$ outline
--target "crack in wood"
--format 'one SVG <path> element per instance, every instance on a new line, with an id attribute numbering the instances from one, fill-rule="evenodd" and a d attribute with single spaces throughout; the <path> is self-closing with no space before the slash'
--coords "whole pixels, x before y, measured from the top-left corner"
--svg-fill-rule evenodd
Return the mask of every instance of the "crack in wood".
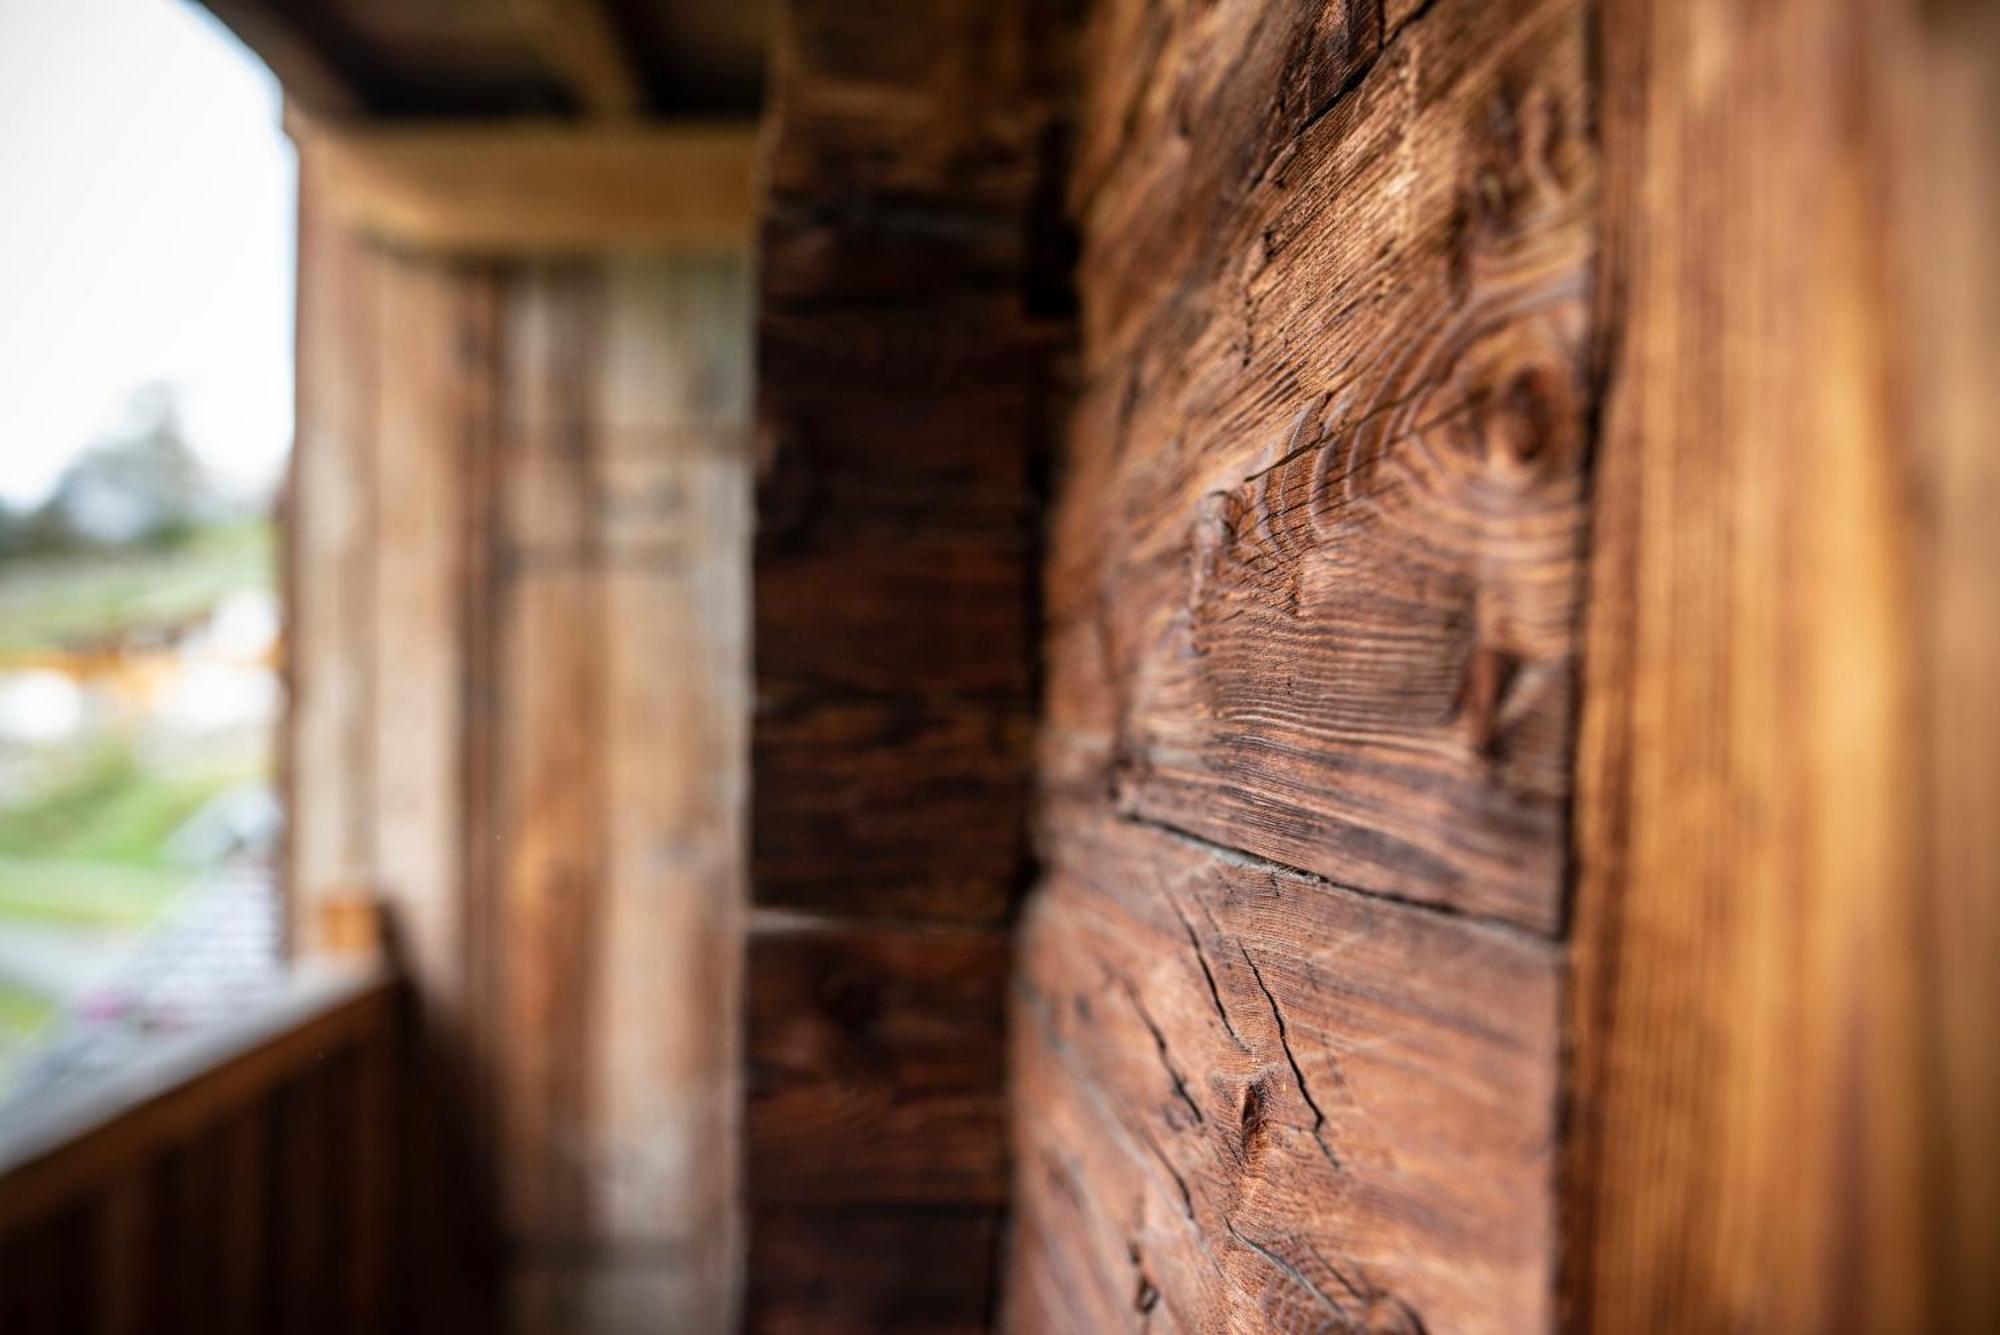
<path id="1" fill-rule="evenodd" d="M 1281 1008 L 1265 981 L 1258 966 L 1244 945 L 1239 940 L 1238 947 L 1258 986 L 1266 998 L 1274 1019 L 1280 1044 L 1284 1051 L 1302 1098 L 1314 1115 L 1313 1138 L 1329 1164 L 1338 1172 L 1345 1172 L 1340 1160 L 1327 1143 L 1324 1134 L 1326 1117 L 1309 1090 L 1302 1068 L 1295 1055 L 1289 1041 L 1288 1030 Z"/>
<path id="2" fill-rule="evenodd" d="M 1160 1061 L 1170 1080 L 1175 1094 L 1193 1115 L 1196 1125 L 1205 1125 L 1206 1118 L 1189 1093 L 1184 1077 L 1172 1061 L 1169 1045 L 1163 1031 L 1142 1002 L 1133 983 L 1121 973 L 1113 976 L 1153 1038 Z"/>
<path id="3" fill-rule="evenodd" d="M 1243 1039 L 1234 1026 L 1220 995 L 1217 981 L 1208 958 L 1190 921 L 1177 903 L 1169 897 L 1169 904 L 1182 925 L 1205 980 L 1214 1007 L 1225 1029 L 1238 1048 L 1247 1055 L 1253 1055 L 1253 1050 Z"/>

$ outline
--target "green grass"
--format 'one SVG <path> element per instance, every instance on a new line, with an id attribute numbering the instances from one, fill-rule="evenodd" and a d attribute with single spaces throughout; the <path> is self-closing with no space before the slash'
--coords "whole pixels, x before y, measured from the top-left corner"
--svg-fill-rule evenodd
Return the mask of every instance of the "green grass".
<path id="1" fill-rule="evenodd" d="M 0 810 L 0 858 L 39 859 L 159 866 L 165 861 L 165 844 L 173 832 L 217 793 L 256 774 L 254 758 L 220 762 L 184 771 L 141 767 L 127 747 L 113 743 L 99 748 L 78 771 L 28 803 Z"/>
<path id="2" fill-rule="evenodd" d="M 169 626 L 204 613 L 222 596 L 238 590 L 270 587 L 273 577 L 273 532 L 268 521 L 248 520 L 201 531 L 183 546 L 169 551 L 109 554 L 0 563 L 0 666 L 98 643 L 117 633 L 153 626 Z"/>
<path id="3" fill-rule="evenodd" d="M 152 923 L 194 883 L 190 873 L 166 868 L 8 857 L 0 857 L 0 923 L 17 922 L 95 929 L 137 930 Z"/>
<path id="4" fill-rule="evenodd" d="M 34 1035 L 52 1018 L 57 1008 L 56 1003 L 50 999 L 0 980 L 0 1046 L 4 1046 L 5 1037 L 25 1038 Z"/>

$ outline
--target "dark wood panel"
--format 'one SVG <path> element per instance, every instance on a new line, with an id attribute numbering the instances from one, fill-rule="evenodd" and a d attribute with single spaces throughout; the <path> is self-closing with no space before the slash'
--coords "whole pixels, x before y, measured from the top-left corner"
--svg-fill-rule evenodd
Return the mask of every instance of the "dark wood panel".
<path id="1" fill-rule="evenodd" d="M 896 200 L 927 203 L 970 214 L 1005 214 L 1015 210 L 1037 182 L 1036 138 L 1048 114 L 1037 95 L 1049 73 L 1043 50 L 1056 7 L 1023 0 L 978 5 L 918 0 L 888 0 L 874 5 L 795 3 L 779 7 L 774 70 L 783 131 L 773 140 L 767 176 L 773 194 L 853 206 Z"/>
<path id="2" fill-rule="evenodd" d="M 968 702 L 805 701 L 767 703 L 753 756 L 753 818 L 763 849 L 755 897 L 760 905 L 841 916 L 996 923 L 1005 917 L 1026 874 L 1027 782 L 1024 773 L 1029 730 L 1017 707 Z"/>
<path id="3" fill-rule="evenodd" d="M 1055 359 L 1066 331 L 1042 270 L 1052 247 L 1044 206 L 1057 194 L 1057 118 L 1069 6 L 1037 0 L 988 4 L 795 0 L 779 10 L 760 240 L 758 513 L 754 585 L 757 693 L 753 743 L 752 900 L 776 912 L 753 932 L 746 973 L 752 1261 L 746 1322 L 751 1330 L 977 1330 L 991 1318 L 994 1212 L 1006 1191 L 1002 1041 L 1008 920 L 1028 862 L 1026 818 L 1036 653 L 1040 483 Z M 903 1216 L 879 1206 L 956 1207 Z"/>
<path id="4" fill-rule="evenodd" d="M 353 1206 L 406 1180 L 392 1154 L 355 1155 L 353 1121 L 367 1083 L 389 1079 L 388 1067 L 364 1061 L 364 1054 L 388 1054 L 397 1040 L 391 983 L 381 970 L 303 976 L 288 992 L 229 1022 L 161 1042 L 97 1084 L 58 1092 L 16 1110 L 0 1141 L 0 1326 L 23 1335 L 154 1331 L 394 1329 L 372 1298 L 403 1265 L 389 1232 Z"/>
<path id="5" fill-rule="evenodd" d="M 1014 1017 L 1018 1247 L 1030 1259 L 1013 1278 L 1010 1302 L 1026 1329 L 1108 1329 L 1137 1322 L 1148 1307 L 1187 1331 L 1224 1329 L 1253 1311 L 1279 1327 L 1517 1331 L 1545 1328 L 1553 1314 L 1559 957 L 1554 947 L 1521 933 L 1363 896 L 1081 809 L 1052 833 L 1052 872 L 1025 930 Z"/>
<path id="6" fill-rule="evenodd" d="M 747 1297 L 749 1328 L 779 1335 L 972 1335 L 989 1329 L 999 1252 L 999 1212 L 989 1210 L 897 1208 L 790 1208 L 769 1213 L 752 1236 Z"/>
<path id="7" fill-rule="evenodd" d="M 1006 932 L 849 926 L 760 915 L 751 930 L 746 986 L 747 1142 L 751 1199 L 760 1203 L 995 1203 L 1005 1192 L 1002 989 L 1011 957 Z M 784 1211 L 774 1206 L 759 1217 L 776 1217 Z"/>

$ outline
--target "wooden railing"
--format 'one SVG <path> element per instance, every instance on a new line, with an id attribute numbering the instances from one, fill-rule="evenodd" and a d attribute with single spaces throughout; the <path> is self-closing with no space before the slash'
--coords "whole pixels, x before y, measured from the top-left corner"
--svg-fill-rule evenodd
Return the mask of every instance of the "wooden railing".
<path id="1" fill-rule="evenodd" d="M 0 1330 L 12 1335 L 81 1332 L 369 1332 L 386 1326 L 396 1254 L 397 1002 L 391 972 L 372 963 L 301 967 L 279 996 L 238 1017 L 167 1043 L 87 1091 L 49 1098 L 0 1122 Z"/>

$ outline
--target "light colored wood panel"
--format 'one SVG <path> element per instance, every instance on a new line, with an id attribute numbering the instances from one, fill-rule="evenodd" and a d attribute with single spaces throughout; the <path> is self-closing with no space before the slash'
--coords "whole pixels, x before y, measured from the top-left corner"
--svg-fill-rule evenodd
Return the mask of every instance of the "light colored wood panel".
<path id="1" fill-rule="evenodd" d="M 300 206 L 296 435 L 285 508 L 289 709 L 286 718 L 287 877 L 293 947 L 312 947 L 319 898 L 367 886 L 373 877 L 373 852 L 368 825 L 372 791 L 374 485 L 380 261 L 368 248 L 326 218 L 309 193 Z"/>
<path id="2" fill-rule="evenodd" d="M 739 1256 L 737 1155 L 716 1150 L 737 1143 L 740 1078 L 739 1008 L 748 714 L 748 568 L 750 461 L 742 446 L 749 337 L 746 262 L 681 259 L 615 267 L 607 274 L 605 344 L 599 395 L 601 420 L 613 424 L 678 419 L 712 422 L 708 431 L 609 436 L 603 476 L 605 779 L 608 808 L 603 957 L 597 980 L 603 1054 L 597 1073 L 600 1221 L 619 1246 L 659 1245 L 675 1257 L 668 1289 L 687 1329 L 724 1329 L 729 1323 Z"/>
<path id="3" fill-rule="evenodd" d="M 621 251 L 731 251 L 748 245 L 753 216 L 754 128 L 727 124 L 664 128 L 578 128 L 542 123 L 391 128 L 314 122 L 295 114 L 287 126 L 299 148 L 301 179 L 332 217 L 361 234 L 413 250 L 494 257 L 588 256 Z"/>
<path id="4" fill-rule="evenodd" d="M 595 1233 L 594 1075 L 603 1036 L 596 1008 L 604 942 L 603 902 L 608 814 L 604 793 L 603 587 L 595 570 L 563 570 L 522 576 L 504 590 L 498 835 L 503 849 L 495 919 L 498 1027 L 507 1040 L 496 1053 L 501 1199 L 506 1231 L 519 1244 L 542 1238 L 581 1239 Z"/>
<path id="5" fill-rule="evenodd" d="M 1964 5 L 1609 1 L 1604 14 L 1608 396 L 1600 455 L 1579 796 L 1572 1308 L 1578 1330 L 1984 1330 L 1995 1322 L 1992 1115 L 1967 1112 L 1993 1089 L 1996 985 L 1991 814 L 2000 806 L 1988 685 L 1996 667 L 1992 583 L 1992 309 L 1975 281 L 1990 263 L 1991 213 L 1977 242 L 1964 231 L 1990 173 L 1993 28 Z M 1987 349 L 1965 362 L 1939 338 L 1938 284 L 1973 322 L 1959 331 Z"/>
<path id="6" fill-rule="evenodd" d="M 380 335 L 372 345 L 378 389 L 374 435 L 372 556 L 373 800 L 369 814 L 374 876 L 407 952 L 411 977 L 433 1020 L 450 1030 L 460 1019 L 465 997 L 463 906 L 459 873 L 462 660 L 462 481 L 470 384 L 458 351 L 467 310 L 464 275 L 441 265 L 385 257 L 379 296 Z"/>

